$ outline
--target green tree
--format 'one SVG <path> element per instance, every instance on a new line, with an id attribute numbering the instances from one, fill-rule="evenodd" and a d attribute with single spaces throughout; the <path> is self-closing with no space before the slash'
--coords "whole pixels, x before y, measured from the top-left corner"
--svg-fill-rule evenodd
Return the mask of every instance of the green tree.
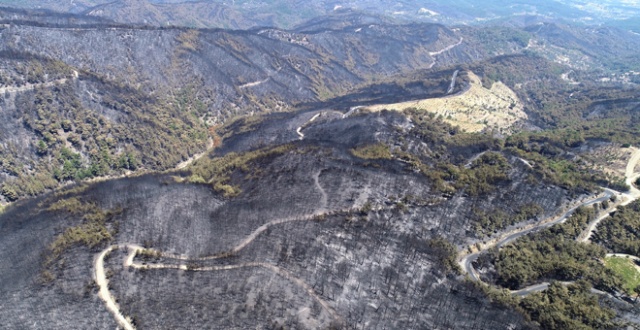
<path id="1" fill-rule="evenodd" d="M 43 155 L 47 154 L 48 150 L 48 146 L 46 142 L 44 140 L 40 140 L 37 144 L 36 146 L 36 150 L 39 155 Z"/>
<path id="2" fill-rule="evenodd" d="M 118 168 L 132 170 L 136 170 L 138 166 L 138 162 L 135 156 L 130 152 L 125 153 L 121 154 L 117 161 L 117 164 Z"/>
<path id="3" fill-rule="evenodd" d="M 10 201 L 14 201 L 18 199 L 19 196 L 14 187 L 10 186 L 11 185 L 4 184 L 2 188 L 1 193 L 6 199 Z"/>

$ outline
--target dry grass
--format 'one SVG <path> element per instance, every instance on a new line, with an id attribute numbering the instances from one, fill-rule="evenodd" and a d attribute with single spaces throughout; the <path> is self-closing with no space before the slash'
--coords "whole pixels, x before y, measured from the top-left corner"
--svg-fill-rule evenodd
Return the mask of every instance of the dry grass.
<path id="1" fill-rule="evenodd" d="M 580 153 L 580 157 L 584 160 L 589 167 L 606 175 L 617 177 L 624 177 L 625 175 L 627 163 L 634 149 L 628 148 L 622 148 L 616 145 L 606 144 L 608 145 L 598 146 L 586 149 Z"/>
<path id="2" fill-rule="evenodd" d="M 501 82 L 494 83 L 490 89 L 484 88 L 480 78 L 472 72 L 466 72 L 470 82 L 470 88 L 462 94 L 438 98 L 390 104 L 372 106 L 367 109 L 374 111 L 380 111 L 384 109 L 400 111 L 412 107 L 423 111 L 430 112 L 443 117 L 445 121 L 468 132 L 477 132 L 489 128 L 495 128 L 505 133 L 509 133 L 512 126 L 517 122 L 528 117 L 523 110 L 523 104 L 512 90 Z"/>

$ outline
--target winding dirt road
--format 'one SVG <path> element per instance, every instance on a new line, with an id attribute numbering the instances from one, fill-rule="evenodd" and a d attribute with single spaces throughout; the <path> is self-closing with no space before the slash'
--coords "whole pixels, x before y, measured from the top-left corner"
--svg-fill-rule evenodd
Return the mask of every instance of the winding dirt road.
<path id="1" fill-rule="evenodd" d="M 318 216 L 329 214 L 325 211 L 327 204 L 327 195 L 319 181 L 321 171 L 312 177 L 315 184 L 322 195 L 319 209 L 314 213 L 301 216 L 274 220 L 264 224 L 256 229 L 243 240 L 236 245 L 229 251 L 210 256 L 196 258 L 164 252 L 153 249 L 147 249 L 135 244 L 123 244 L 110 246 L 97 255 L 94 264 L 94 278 L 99 288 L 99 296 L 109 311 L 115 318 L 119 326 L 127 330 L 135 329 L 130 319 L 122 313 L 114 297 L 108 289 L 108 281 L 104 267 L 104 260 L 106 256 L 116 249 L 128 249 L 129 253 L 123 262 L 124 268 L 145 269 L 173 269 L 187 271 L 221 271 L 238 269 L 250 267 L 259 267 L 265 269 L 285 278 L 304 290 L 320 304 L 335 320 L 342 322 L 342 317 L 305 282 L 286 271 L 272 264 L 260 262 L 251 262 L 234 265 L 212 266 L 199 266 L 187 265 L 191 262 L 219 259 L 225 258 L 240 251 L 249 245 L 260 235 L 268 229 L 273 226 L 289 222 L 302 221 L 314 221 Z M 135 257 L 141 253 L 149 253 L 161 257 L 183 261 L 179 264 L 148 263 L 144 264 L 135 262 Z M 354 211 L 360 208 L 353 206 L 347 209 L 332 211 L 336 213 Z M 376 206 L 372 211 L 378 211 L 385 208 Z"/>
<path id="2" fill-rule="evenodd" d="M 104 268 L 104 260 L 107 255 L 118 248 L 125 248 L 130 251 L 124 262 L 124 268 L 147 269 L 173 269 L 187 271 L 218 271 L 231 270 L 252 267 L 259 267 L 277 274 L 287 279 L 304 290 L 320 304 L 335 320 L 342 321 L 340 317 L 333 308 L 320 297 L 315 292 L 307 283 L 284 270 L 274 265 L 268 263 L 256 262 L 243 263 L 235 265 L 191 267 L 187 265 L 189 262 L 221 259 L 238 252 L 250 244 L 261 234 L 272 226 L 295 221 L 311 221 L 322 212 L 311 214 L 296 218 L 290 218 L 274 220 L 259 227 L 233 248 L 229 251 L 211 256 L 195 258 L 168 253 L 153 249 L 147 249 L 135 244 L 112 245 L 101 252 L 97 257 L 94 263 L 94 278 L 99 288 L 99 296 L 103 301 L 120 326 L 127 330 L 135 329 L 129 318 L 122 314 L 114 296 L 110 292 L 108 288 L 108 282 Z M 140 253 L 150 253 L 162 257 L 184 261 L 180 264 L 167 264 L 159 263 L 143 264 L 135 262 L 135 257 Z"/>
<path id="3" fill-rule="evenodd" d="M 316 120 L 322 113 L 321 112 L 316 114 L 309 120 L 302 125 L 296 129 L 296 133 L 299 135 L 299 139 L 302 140 L 304 139 L 304 134 L 301 132 L 303 128 L 304 128 L 309 124 Z"/>
<path id="4" fill-rule="evenodd" d="M 315 213 L 324 213 L 328 204 L 328 195 L 320 183 L 319 178 L 322 173 L 322 170 L 319 170 L 314 176 L 314 183 L 318 191 L 321 193 L 320 206 L 317 212 Z"/>
<path id="5" fill-rule="evenodd" d="M 455 87 L 456 81 L 456 79 L 459 73 L 459 70 L 455 70 L 452 76 L 451 82 L 449 87 L 446 93 L 446 95 L 451 94 L 453 91 Z"/>
<path id="6" fill-rule="evenodd" d="M 459 41 L 456 43 L 448 46 L 438 51 L 433 52 L 429 52 L 429 55 L 433 57 L 434 56 L 440 55 L 444 53 L 445 52 L 449 51 L 463 43 L 464 39 L 463 37 L 460 37 Z"/>
<path id="7" fill-rule="evenodd" d="M 204 266 L 200 267 L 194 266 L 189 266 L 185 263 L 179 265 L 175 264 L 149 263 L 143 264 L 134 262 L 135 255 L 142 250 L 137 248 L 129 250 L 131 251 L 127 260 L 127 265 L 136 269 L 143 269 L 147 270 L 152 269 L 173 269 L 187 271 L 218 271 L 233 270 L 245 268 L 262 268 L 272 272 L 288 280 L 296 285 L 306 291 L 308 295 L 312 297 L 336 320 L 340 320 L 341 318 L 330 305 L 317 295 L 315 291 L 307 283 L 288 272 L 272 264 L 259 262 L 251 262 L 234 265 L 212 266 Z M 146 249 L 147 251 L 154 252 L 158 252 L 160 251 Z"/>
<path id="8" fill-rule="evenodd" d="M 238 86 L 239 89 L 243 89 L 251 87 L 254 87 L 264 83 L 271 79 L 271 77 L 267 77 L 266 79 L 258 81 L 248 83 Z"/>
<path id="9" fill-rule="evenodd" d="M 214 143 L 213 138 L 209 138 L 206 150 L 200 153 L 194 155 L 188 159 L 176 165 L 175 170 L 180 170 L 185 168 L 205 155 L 212 151 L 214 147 Z"/>
<path id="10" fill-rule="evenodd" d="M 436 64 L 437 62 L 436 58 L 437 56 L 442 54 L 453 49 L 458 46 L 459 46 L 463 43 L 464 39 L 465 38 L 460 37 L 460 40 L 456 43 L 448 46 L 438 51 L 430 52 L 429 51 L 429 55 L 433 58 L 433 62 L 428 66 L 429 69 L 433 68 Z"/>
<path id="11" fill-rule="evenodd" d="M 104 301 L 106 307 L 115 318 L 118 325 L 126 330 L 134 330 L 135 328 L 129 319 L 122 314 L 114 296 L 110 292 L 108 288 L 108 282 L 104 267 L 104 260 L 106 256 L 116 249 L 121 247 L 117 245 L 113 245 L 99 253 L 94 263 L 94 278 L 95 282 L 99 288 L 98 296 Z"/>

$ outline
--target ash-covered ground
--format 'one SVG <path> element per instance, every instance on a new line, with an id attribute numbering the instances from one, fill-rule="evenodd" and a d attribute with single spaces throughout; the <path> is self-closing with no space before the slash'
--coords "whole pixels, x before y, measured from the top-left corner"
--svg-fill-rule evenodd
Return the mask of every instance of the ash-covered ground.
<path id="1" fill-rule="evenodd" d="M 530 327 L 519 313 L 490 302 L 479 288 L 456 273 L 447 261 L 451 254 L 441 242 L 460 247 L 473 242 L 471 210 L 504 206 L 512 212 L 533 200 L 550 213 L 566 198 L 562 189 L 525 180 L 529 170 L 518 158 L 506 156 L 510 163 L 509 180 L 484 196 L 472 197 L 462 192 L 447 196 L 435 191 L 429 179 L 397 159 L 365 160 L 354 156 L 350 150 L 366 143 L 384 143 L 394 148 L 401 135 L 408 150 L 433 147 L 412 134 L 412 119 L 400 113 L 359 114 L 349 117 L 327 110 L 312 123 L 307 123 L 316 113 L 274 115 L 257 124 L 250 133 L 232 135 L 214 156 L 285 144 L 294 146 L 288 151 L 253 162 L 248 172 L 234 171 L 230 181 L 243 189 L 238 197 L 226 198 L 207 185 L 177 182 L 174 174 L 150 175 L 102 182 L 16 205 L 1 216 L 0 227 L 0 318 L 5 329 L 59 329 L 116 328 L 117 322 L 101 300 L 93 277 L 95 256 L 108 246 L 134 244 L 182 256 L 186 261 L 164 256 L 151 257 L 135 256 L 136 262 L 152 265 L 188 264 L 189 269 L 137 269 L 124 264 L 129 252 L 124 246 L 108 255 L 105 262 L 110 291 L 125 314 L 138 329 L 289 329 L 521 329 Z M 50 266 L 46 262 L 53 240 L 68 228 L 84 223 L 82 217 L 71 212 L 46 210 L 50 204 L 73 197 L 112 212 L 104 224 L 115 234 L 92 248 L 74 243 Z M 487 148 L 482 146 L 470 146 L 466 149 L 439 150 L 441 156 L 462 164 Z M 56 277 L 46 282 L 42 276 L 45 267 Z M 197 259 L 227 252 L 226 256 L 214 259 Z M 233 266 L 226 270 L 205 270 L 220 266 Z M 304 124 L 302 137 L 295 131 Z"/>

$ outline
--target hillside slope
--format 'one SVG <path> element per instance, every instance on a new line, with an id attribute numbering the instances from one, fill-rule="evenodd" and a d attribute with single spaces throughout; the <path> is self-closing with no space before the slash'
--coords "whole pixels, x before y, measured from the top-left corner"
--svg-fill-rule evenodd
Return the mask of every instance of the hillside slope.
<path id="1" fill-rule="evenodd" d="M 436 328 L 452 326 L 459 329 L 515 327 L 529 327 L 521 315 L 488 302 L 481 290 L 456 276 L 455 245 L 473 242 L 474 219 L 471 210 L 493 210 L 507 205 L 506 213 L 516 215 L 522 206 L 538 202 L 543 213 L 554 210 L 566 195 L 561 188 L 523 180 L 532 171 L 519 160 L 477 139 L 470 145 L 460 145 L 459 139 L 472 138 L 464 133 L 449 133 L 450 126 L 435 120 L 420 121 L 403 113 L 389 112 L 342 117 L 339 113 L 276 114 L 257 124 L 252 134 L 238 132 L 229 137 L 229 151 L 218 151 L 195 162 L 181 177 L 196 182 L 195 174 L 208 181 L 207 173 L 213 173 L 212 184 L 178 183 L 169 176 L 146 176 L 101 182 L 12 207 L 0 217 L 2 267 L 0 292 L 11 293 L 0 304 L 1 315 L 9 329 L 30 328 L 34 324 L 49 324 L 51 328 L 115 327 L 116 321 L 99 299 L 92 277 L 95 257 L 108 246 L 118 245 L 122 248 L 106 254 L 109 293 L 115 297 L 121 313 L 140 329 L 178 328 L 208 326 L 219 329 L 260 325 L 302 328 Z M 469 179 L 446 179 L 446 183 L 457 188 L 443 192 L 425 172 L 417 172 L 414 166 L 435 166 L 445 160 L 462 171 L 469 171 Z M 475 192 L 477 172 L 500 170 L 507 176 L 487 180 L 485 190 Z M 465 163 L 479 152 L 494 154 L 497 165 L 484 158 L 465 170 Z M 272 141 L 258 149 L 243 149 L 260 135 Z M 385 145 L 392 157 L 365 151 L 371 145 Z M 142 250 L 129 262 L 130 244 L 149 247 L 149 254 Z M 14 317 L 27 306 L 37 312 L 27 320 Z M 417 132 L 430 126 L 436 136 L 417 137 Z M 236 197 L 226 197 L 228 190 L 213 188 L 224 185 L 237 189 Z M 450 145 L 451 152 L 442 153 L 440 138 Z M 302 141 L 294 127 L 304 125 Z M 403 159 L 415 156 L 413 166 Z M 397 141 L 405 138 L 407 151 Z M 236 166 L 218 167 L 228 161 Z M 269 138 L 276 126 L 280 133 Z M 316 114 L 318 119 L 305 125 Z"/>
<path id="2" fill-rule="evenodd" d="M 445 66 L 448 62 L 436 62 L 437 56 L 431 54 L 455 44 L 457 48 L 465 48 L 454 32 L 442 26 L 429 24 L 408 26 L 380 25 L 335 30 L 329 27 L 303 32 L 263 29 L 251 31 L 168 29 L 119 26 L 88 18 L 84 22 L 65 15 L 47 14 L 44 19 L 32 12 L 0 10 L 8 24 L 0 28 L 3 102 L 3 129 L 1 173 L 2 194 L 5 201 L 39 194 L 69 180 L 118 175 L 139 170 L 166 170 L 204 150 L 216 137 L 206 137 L 215 127 L 238 115 L 290 110 L 301 104 L 310 105 L 344 95 L 356 87 L 366 90 L 376 80 L 417 70 Z M 410 94 L 425 95 L 433 93 L 427 83 Z M 459 49 L 453 56 L 464 62 L 472 56 Z"/>

